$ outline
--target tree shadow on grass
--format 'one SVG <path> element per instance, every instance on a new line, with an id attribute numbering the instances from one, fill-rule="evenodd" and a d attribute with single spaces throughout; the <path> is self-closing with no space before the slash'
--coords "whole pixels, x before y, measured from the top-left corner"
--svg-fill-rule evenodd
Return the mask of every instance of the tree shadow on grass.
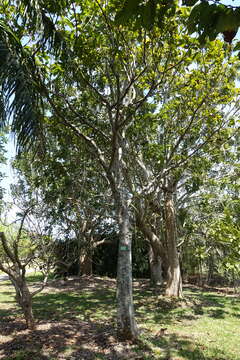
<path id="1" fill-rule="evenodd" d="M 10 285 L 11 285 L 10 281 L 3 281 L 5 282 L 0 282 L 0 288 L 3 287 L 5 288 L 9 286 Z"/>
<path id="2" fill-rule="evenodd" d="M 13 316 L 17 316 L 20 312 L 21 313 L 14 299 L 12 300 L 2 300 L 0 304 L 0 335 L 1 333 L 1 326 L 3 321 L 8 318 Z M 4 305 L 3 307 L 1 304 L 1 303 Z M 9 305 L 11 306 L 8 306 Z"/>
<path id="3" fill-rule="evenodd" d="M 81 319 L 88 320 L 92 317 L 95 318 L 108 317 L 115 312 L 115 294 L 110 291 L 104 290 L 106 291 L 96 289 L 94 292 L 90 292 L 70 293 L 61 292 L 40 294 L 34 299 L 33 306 L 34 313 L 38 319 L 46 319 L 50 318 L 60 320 L 65 318 L 80 317 Z"/>
<path id="4" fill-rule="evenodd" d="M 4 296 L 9 297 L 7 298 L 12 297 L 13 299 L 14 293 L 10 291 L 1 291 L 0 295 L 2 296 L 0 297 Z M 14 302 L 14 300 L 7 300 L 7 302 L 4 298 L 4 303 L 5 303 L 9 302 L 7 303 Z"/>
<path id="5" fill-rule="evenodd" d="M 134 359 L 145 360 L 161 359 L 166 360 L 181 358 L 187 360 L 231 360 L 226 354 L 214 348 L 211 349 L 211 355 L 204 353 L 204 345 L 196 344 L 190 337 L 180 336 L 174 333 L 168 334 L 161 336 L 146 333 L 142 335 L 140 340 L 133 344 L 125 343 L 119 343 L 116 338 L 114 327 L 110 324 L 105 324 L 102 322 L 86 322 L 75 319 L 66 319 L 61 322 L 53 321 L 40 323 L 37 330 L 31 332 L 25 328 L 21 322 L 14 324 L 15 328 L 15 336 L 0 344 L 0 358 L 7 360 L 45 360 L 62 359 L 67 360 L 74 359 L 95 360 L 99 359 L 112 360 Z"/>
<path id="6" fill-rule="evenodd" d="M 13 312 L 16 312 L 12 310 L 14 309 L 0 309 L 0 330 L 1 328 L 1 323 L 7 318 L 13 315 Z"/>
<path id="7" fill-rule="evenodd" d="M 1 318 L 0 325 L 0 334 L 3 336 L 8 336 L 16 332 L 22 331 L 22 330 L 26 329 L 26 325 L 24 321 L 22 321 L 24 320 L 19 318 L 18 321 L 12 314 L 12 313 L 8 315 L 7 313 L 6 313 L 4 318 Z"/>
<path id="8" fill-rule="evenodd" d="M 140 289 L 135 290 L 134 298 L 136 301 L 136 313 L 140 318 L 151 317 L 156 322 L 167 325 L 175 321 L 195 320 L 203 315 L 217 319 L 224 319 L 225 317 L 230 315 L 238 317 L 239 309 L 237 306 L 235 311 L 232 305 L 239 302 L 239 297 L 229 297 L 220 292 L 216 291 L 212 293 L 210 291 L 206 292 L 200 288 L 192 288 L 185 288 L 183 299 L 173 298 L 168 298 L 162 295 L 157 296 L 148 289 L 147 287 L 144 292 Z"/>
<path id="9" fill-rule="evenodd" d="M 194 341 L 189 337 L 185 336 L 180 336 L 176 333 L 172 333 L 167 335 L 161 336 L 156 336 L 148 338 L 148 343 L 151 343 L 152 346 L 159 349 L 159 355 L 158 359 L 169 360 L 174 359 L 199 360 L 231 360 L 225 353 L 213 348 L 211 350 L 212 355 L 207 355 L 204 351 L 205 348 L 204 345 L 199 344 Z"/>
<path id="10" fill-rule="evenodd" d="M 195 314 L 205 314 L 211 318 L 220 319 L 224 319 L 225 317 L 230 315 L 235 316 L 237 312 L 234 311 L 232 304 L 233 301 L 240 301 L 236 297 L 232 297 L 224 296 L 221 292 L 210 293 L 200 292 L 195 300 L 193 299 L 192 309 Z"/>
<path id="11" fill-rule="evenodd" d="M 106 289 L 115 291 L 116 285 L 116 279 L 106 278 L 102 277 L 92 276 L 82 275 L 84 276 L 73 276 L 66 279 L 68 280 L 50 278 L 48 285 L 49 288 L 58 289 L 60 290 L 66 288 L 70 291 L 91 290 L 96 289 L 96 288 L 100 290 L 101 289 L 106 290 Z M 31 280 L 32 282 L 34 279 L 34 275 Z"/>
<path id="12" fill-rule="evenodd" d="M 24 321 L 9 319 L 3 325 L 4 335 L 11 337 L 0 344 L 0 358 L 7 360 L 25 360 L 88 359 L 107 359 L 111 360 L 124 359 L 142 359 L 146 360 L 161 359 L 169 360 L 177 356 L 187 360 L 230 360 L 227 356 L 212 349 L 212 353 L 219 354 L 211 356 L 204 354 L 204 347 L 200 344 L 195 344 L 191 338 L 172 334 L 161 336 L 146 334 L 146 338 L 134 345 L 124 344 L 119 344 L 116 339 L 113 323 L 113 314 L 115 314 L 115 293 L 114 282 L 95 280 L 88 282 L 84 280 L 84 284 L 71 283 L 64 287 L 56 284 L 56 292 L 39 294 L 34 300 L 34 312 L 39 322 L 36 331 L 31 332 L 25 328 Z M 225 306 L 231 301 L 214 294 L 205 294 L 200 291 L 191 292 L 186 295 L 187 301 L 183 307 L 180 306 L 182 300 L 161 298 L 151 295 L 148 290 L 135 290 L 138 316 L 144 319 L 150 312 L 156 324 L 171 322 L 177 319 L 182 320 L 192 320 L 199 315 L 195 313 L 200 309 L 211 316 L 211 311 L 225 311 Z M 159 358 L 154 349 L 159 348 Z M 218 314 L 214 316 L 225 316 L 222 313 Z M 107 321 L 104 325 L 104 316 Z M 190 309 L 191 313 L 185 312 Z"/>

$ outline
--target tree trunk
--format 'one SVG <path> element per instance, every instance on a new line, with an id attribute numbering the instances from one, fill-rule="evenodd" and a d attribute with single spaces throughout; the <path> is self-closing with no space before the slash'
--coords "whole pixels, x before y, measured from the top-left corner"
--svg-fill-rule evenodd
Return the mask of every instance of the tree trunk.
<path id="1" fill-rule="evenodd" d="M 121 199 L 121 202 L 118 207 L 119 242 L 118 257 L 117 282 L 117 328 L 118 338 L 121 340 L 134 340 L 137 336 L 137 327 L 135 322 L 134 313 L 133 301 L 132 286 L 132 256 L 131 252 L 132 240 L 130 224 L 129 217 L 129 210 L 127 200 Z"/>
<path id="2" fill-rule="evenodd" d="M 150 275 L 151 285 L 154 286 L 161 285 L 163 281 L 162 274 L 162 263 L 161 258 L 158 253 L 159 252 L 154 252 L 154 249 L 150 244 L 149 249 L 149 257 Z"/>
<path id="3" fill-rule="evenodd" d="M 162 267 L 163 259 L 165 258 L 164 249 L 162 244 L 159 238 L 151 228 L 150 225 L 146 224 L 144 220 L 140 214 L 136 214 L 137 225 L 143 234 L 150 243 L 149 252 L 149 256 L 150 276 L 151 284 L 154 286 L 162 284 L 163 280 L 162 271 Z"/>
<path id="4" fill-rule="evenodd" d="M 32 297 L 25 279 L 21 277 L 17 276 L 11 277 L 10 278 L 11 281 L 14 286 L 16 293 L 16 300 L 22 309 L 27 326 L 30 330 L 34 330 L 35 328 L 35 324 L 32 307 Z"/>
<path id="5" fill-rule="evenodd" d="M 134 315 L 134 311 L 132 285 L 132 234 L 130 222 L 130 205 L 129 192 L 126 186 L 124 177 L 125 165 L 123 158 L 127 151 L 126 149 L 125 134 L 122 128 L 120 128 L 118 123 L 119 119 L 116 117 L 117 121 L 114 125 L 113 134 L 113 155 L 111 167 L 112 173 L 107 172 L 109 181 L 111 185 L 115 206 L 119 231 L 118 263 L 117 266 L 117 335 L 119 340 L 133 340 L 137 338 L 138 333 Z"/>
<path id="6" fill-rule="evenodd" d="M 167 281 L 166 290 L 166 295 L 169 296 L 182 297 L 182 281 L 180 267 L 179 258 L 177 249 L 176 238 L 177 234 L 176 229 L 176 216 L 173 195 L 173 190 L 172 188 L 165 192 L 165 224 L 166 238 L 168 261 Z"/>
<path id="7" fill-rule="evenodd" d="M 27 326 L 30 330 L 34 330 L 35 328 L 35 324 L 32 307 L 32 298 L 28 288 L 27 287 L 23 289 L 23 294 L 21 304 L 26 322 Z"/>
<path id="8" fill-rule="evenodd" d="M 21 306 L 21 292 L 19 287 L 14 279 L 10 276 L 10 280 L 15 289 L 15 298 L 16 302 L 20 305 L 18 306 Z"/>
<path id="9" fill-rule="evenodd" d="M 81 254 L 79 258 L 80 275 L 86 275 L 91 276 L 92 274 L 92 256 L 90 254 L 84 253 L 85 254 Z"/>
<path id="10" fill-rule="evenodd" d="M 207 283 L 208 285 L 212 285 L 211 284 L 213 280 L 214 270 L 214 260 L 213 255 L 210 255 L 208 259 L 208 268 Z"/>

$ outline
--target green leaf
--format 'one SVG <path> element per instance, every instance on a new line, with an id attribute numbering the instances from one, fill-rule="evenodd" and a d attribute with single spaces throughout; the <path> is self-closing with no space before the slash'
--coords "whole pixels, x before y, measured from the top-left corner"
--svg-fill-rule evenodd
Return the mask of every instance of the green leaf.
<path id="1" fill-rule="evenodd" d="M 199 1 L 197 0 L 183 0 L 182 4 L 185 6 L 193 6 Z"/>
<path id="2" fill-rule="evenodd" d="M 219 12 L 218 19 L 216 25 L 216 30 L 218 33 L 231 30 L 237 30 L 240 25 L 240 15 L 231 9 L 227 9 L 227 10 Z"/>
<path id="3" fill-rule="evenodd" d="M 146 5 L 144 8 L 143 13 L 143 23 L 145 28 L 149 30 L 153 27 L 155 17 L 156 13 L 156 1 L 154 0 L 150 0 Z"/>
<path id="4" fill-rule="evenodd" d="M 117 13 L 115 17 L 115 22 L 119 24 L 123 24 L 127 22 L 133 15 L 135 15 L 138 9 L 141 0 L 126 0 L 124 4 L 122 9 L 118 12 Z"/>
<path id="5" fill-rule="evenodd" d="M 188 21 L 188 30 L 190 34 L 191 34 L 197 31 L 198 30 L 199 20 L 201 12 L 207 10 L 208 4 L 205 3 L 201 3 L 193 8 L 190 14 Z"/>
<path id="6" fill-rule="evenodd" d="M 0 20 L 0 29 L 12 36 L 16 42 L 20 44 L 20 41 L 16 35 L 4 22 Z"/>
<path id="7" fill-rule="evenodd" d="M 236 51 L 240 50 L 240 41 L 238 41 L 233 50 L 234 51 Z"/>

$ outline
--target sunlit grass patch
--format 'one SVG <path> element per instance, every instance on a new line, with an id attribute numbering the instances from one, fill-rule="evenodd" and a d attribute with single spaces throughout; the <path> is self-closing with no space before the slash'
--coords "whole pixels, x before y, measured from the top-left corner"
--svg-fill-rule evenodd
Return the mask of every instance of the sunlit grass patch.
<path id="1" fill-rule="evenodd" d="M 59 320 L 65 317 L 76 317 L 82 320 L 102 320 L 111 318 L 115 313 L 115 291 L 107 288 L 104 292 L 101 290 L 94 289 L 92 290 L 87 290 L 76 292 L 71 292 L 41 293 L 34 299 L 34 308 L 35 312 L 38 317 L 47 319 L 49 317 Z M 48 304 L 47 309 L 46 308 L 46 303 Z"/>
<path id="2" fill-rule="evenodd" d="M 15 293 L 13 287 L 11 286 L 9 281 L 1 281 L 0 284 L 0 319 L 6 317 L 10 316 L 16 313 L 15 298 L 14 300 Z"/>
<path id="3" fill-rule="evenodd" d="M 167 299 L 162 296 L 149 296 L 145 304 L 141 302 L 140 312 L 140 321 L 137 322 L 146 328 L 141 340 L 151 349 L 157 359 L 164 359 L 169 358 L 179 360 L 187 359 L 198 360 L 240 360 L 240 349 L 239 338 L 240 334 L 239 323 L 239 311 L 240 302 L 238 297 L 219 294 L 215 292 L 211 293 L 198 290 L 192 291 L 186 288 L 185 293 L 185 298 L 181 300 L 171 299 Z M 164 330 L 162 335 L 160 329 Z M 143 293 L 142 298 L 146 298 Z"/>

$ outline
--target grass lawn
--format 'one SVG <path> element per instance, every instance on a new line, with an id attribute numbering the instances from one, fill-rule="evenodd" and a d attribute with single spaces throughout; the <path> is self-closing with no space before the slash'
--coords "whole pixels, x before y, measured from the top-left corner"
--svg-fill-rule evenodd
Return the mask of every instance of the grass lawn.
<path id="1" fill-rule="evenodd" d="M 34 311 L 37 322 L 37 329 L 32 332 L 26 329 L 20 310 L 15 307 L 12 288 L 7 281 L 0 283 L 0 359 L 9 360 L 39 360 L 116 359 L 133 359 L 198 360 L 240 360 L 240 298 L 221 289 L 202 289 L 189 285 L 184 288 L 184 299 L 180 300 L 164 298 L 159 291 L 149 288 L 147 281 L 138 281 L 134 283 L 134 297 L 136 312 L 136 317 L 141 333 L 139 340 L 136 344 L 126 343 L 118 343 L 115 336 L 115 318 L 116 314 L 115 291 L 115 280 L 104 278 L 94 278 L 84 277 L 80 279 L 71 279 L 65 282 L 51 280 L 47 288 L 34 298 Z M 31 286 L 35 287 L 40 279 L 39 275 L 29 277 Z"/>

